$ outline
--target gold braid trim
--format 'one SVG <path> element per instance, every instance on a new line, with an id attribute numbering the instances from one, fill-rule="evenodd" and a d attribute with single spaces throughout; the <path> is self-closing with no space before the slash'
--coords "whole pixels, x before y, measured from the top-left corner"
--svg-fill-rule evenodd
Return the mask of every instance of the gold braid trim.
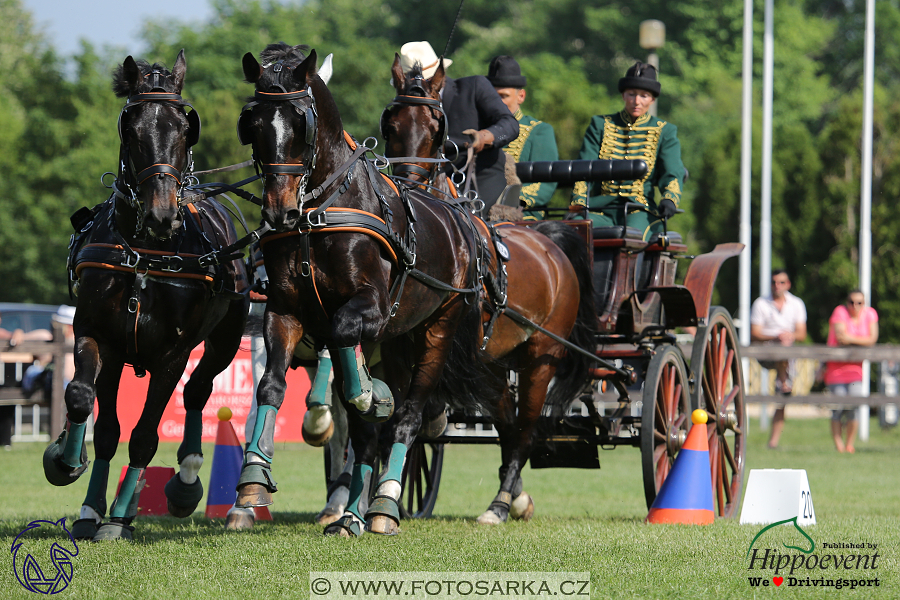
<path id="1" fill-rule="evenodd" d="M 535 121 L 531 120 L 529 124 L 519 123 L 519 136 L 502 149 L 516 161 L 518 163 L 525 144 L 532 130 L 543 121 Z M 518 120 L 524 116 L 520 109 L 514 115 Z"/>
<path id="2" fill-rule="evenodd" d="M 612 116 L 605 117 L 604 126 L 604 133 L 598 158 L 603 159 L 628 160 L 644 160 L 648 165 L 647 174 L 643 179 L 625 182 L 611 181 L 600 182 L 600 195 L 623 196 L 633 197 L 635 201 L 644 205 L 648 203 L 644 193 L 644 186 L 647 179 L 653 172 L 656 160 L 661 130 L 667 123 L 660 121 L 658 125 L 646 126 L 651 116 L 646 113 L 625 127 L 630 134 L 623 133 L 621 128 L 612 121 Z M 621 115 L 627 124 L 630 118 L 624 111 Z"/>

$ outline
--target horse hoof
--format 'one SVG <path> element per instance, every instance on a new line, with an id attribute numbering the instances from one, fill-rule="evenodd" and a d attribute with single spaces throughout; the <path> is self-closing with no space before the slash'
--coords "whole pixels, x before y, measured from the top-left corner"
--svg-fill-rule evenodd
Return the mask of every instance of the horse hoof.
<path id="1" fill-rule="evenodd" d="M 357 538 L 363 535 L 363 529 L 360 521 L 350 515 L 346 515 L 341 517 L 326 527 L 324 531 L 324 536 L 331 536 L 349 538 Z"/>
<path id="2" fill-rule="evenodd" d="M 400 533 L 399 523 L 389 516 L 383 515 L 377 515 L 367 518 L 366 530 L 373 533 L 384 535 L 396 535 Z"/>
<path id="3" fill-rule="evenodd" d="M 316 523 L 323 526 L 332 524 L 339 519 L 343 513 L 343 510 L 339 511 L 326 507 L 316 516 Z"/>
<path id="4" fill-rule="evenodd" d="M 532 518 L 534 513 L 534 505 L 532 497 L 523 491 L 511 504 L 510 511 L 510 515 L 513 519 L 522 520 L 526 522 Z"/>
<path id="5" fill-rule="evenodd" d="M 249 483 L 239 487 L 235 505 L 239 508 L 250 508 L 258 506 L 268 506 L 273 504 L 272 494 L 262 484 L 254 483 Z"/>
<path id="6" fill-rule="evenodd" d="M 304 418 L 304 422 L 301 428 L 301 434 L 304 442 L 313 447 L 323 447 L 329 442 L 334 432 L 334 422 L 332 421 L 324 432 L 316 434 L 309 431 L 306 427 L 306 423 Z"/>
<path id="7" fill-rule="evenodd" d="M 99 524 L 92 518 L 85 518 L 74 521 L 71 532 L 74 539 L 79 540 L 92 540 L 98 532 Z"/>
<path id="8" fill-rule="evenodd" d="M 422 426 L 420 430 L 420 436 L 426 439 L 435 439 L 442 435 L 447 426 L 448 420 L 446 412 L 442 412 L 439 416 Z"/>
<path id="9" fill-rule="evenodd" d="M 64 449 L 63 445 L 65 439 L 66 431 L 63 431 L 55 442 L 51 443 L 45 450 L 43 456 L 43 466 L 46 479 L 52 484 L 56 486 L 66 486 L 74 482 L 87 470 L 89 463 L 87 456 L 86 445 L 82 443 L 81 456 L 81 465 L 76 467 L 72 467 L 63 463 L 62 460 Z"/>
<path id="10" fill-rule="evenodd" d="M 185 518 L 193 514 L 203 496 L 203 487 L 198 477 L 192 484 L 187 484 L 182 481 L 180 474 L 176 473 L 166 484 L 164 490 L 167 500 L 167 506 L 169 513 L 178 518 Z"/>
<path id="11" fill-rule="evenodd" d="M 476 523 L 482 525 L 495 525 L 503 523 L 504 521 L 501 517 L 491 510 L 487 510 L 481 515 L 476 519 Z"/>
<path id="12" fill-rule="evenodd" d="M 134 528 L 133 526 L 118 522 L 112 521 L 100 526 L 92 541 L 110 541 L 119 540 L 132 541 Z"/>
<path id="13" fill-rule="evenodd" d="M 230 509 L 226 517 L 225 526 L 226 531 L 240 531 L 252 529 L 255 524 L 255 512 L 251 509 Z"/>

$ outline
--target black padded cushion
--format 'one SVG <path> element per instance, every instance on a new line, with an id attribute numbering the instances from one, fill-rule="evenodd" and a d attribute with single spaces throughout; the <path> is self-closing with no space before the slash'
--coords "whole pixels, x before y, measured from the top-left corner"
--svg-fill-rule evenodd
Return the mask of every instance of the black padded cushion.
<path id="1" fill-rule="evenodd" d="M 609 226 L 605 227 L 597 227 L 593 228 L 593 239 L 635 239 L 640 240 L 642 237 L 641 231 L 637 228 L 622 226 Z"/>
<path id="2" fill-rule="evenodd" d="M 671 231 L 668 231 L 667 234 L 670 244 L 683 244 L 683 239 L 680 233 Z M 661 233 L 657 232 L 652 235 L 648 241 L 649 245 L 657 244 Z"/>

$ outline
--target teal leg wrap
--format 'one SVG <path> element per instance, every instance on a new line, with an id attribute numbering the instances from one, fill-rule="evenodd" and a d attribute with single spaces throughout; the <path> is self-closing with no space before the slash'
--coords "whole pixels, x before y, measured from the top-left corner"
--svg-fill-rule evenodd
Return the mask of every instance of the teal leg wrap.
<path id="1" fill-rule="evenodd" d="M 66 438 L 62 461 L 66 465 L 73 468 L 82 467 L 82 447 L 84 442 L 86 427 L 86 423 L 75 423 L 69 422 Z"/>
<path id="2" fill-rule="evenodd" d="M 274 406 L 259 406 L 257 410 L 256 418 L 253 430 L 253 435 L 247 447 L 247 451 L 245 454 L 245 465 L 247 461 L 249 453 L 253 453 L 271 463 L 274 455 L 274 434 L 277 410 Z"/>
<path id="3" fill-rule="evenodd" d="M 96 459 L 93 464 L 93 467 L 86 496 L 83 504 L 89 506 L 98 512 L 101 516 L 105 515 L 107 510 L 106 493 L 108 485 L 108 478 L 110 467 L 109 461 L 101 459 Z"/>
<path id="4" fill-rule="evenodd" d="M 403 443 L 394 443 L 391 448 L 387 466 L 379 481 L 379 485 L 391 479 L 401 483 L 402 472 L 406 456 L 408 449 Z"/>
<path id="5" fill-rule="evenodd" d="M 339 348 L 338 353 L 344 379 L 343 387 L 345 398 L 349 401 L 371 393 L 372 387 L 372 381 L 366 368 L 364 362 L 360 363 L 357 358 L 357 352 L 361 353 L 360 345 L 353 347 Z"/>
<path id="6" fill-rule="evenodd" d="M 307 408 L 320 405 L 330 405 L 328 397 L 328 388 L 331 377 L 332 363 L 330 356 L 321 356 L 320 354 L 316 374 L 306 403 Z"/>
<path id="7" fill-rule="evenodd" d="M 203 427 L 202 410 L 187 410 L 185 417 L 185 427 L 183 440 L 179 447 L 177 454 L 177 462 L 180 464 L 189 454 L 198 454 L 202 456 L 202 449 L 201 442 Z"/>
<path id="8" fill-rule="evenodd" d="M 372 466 L 361 464 L 354 464 L 351 479 L 348 502 L 346 510 L 356 515 L 359 519 L 364 520 L 364 515 L 367 509 L 370 482 L 371 482 Z"/>
<path id="9" fill-rule="evenodd" d="M 145 469 L 136 468 L 129 466 L 127 470 L 118 495 L 110 512 L 110 518 L 129 518 L 134 517 L 137 513 L 137 506 L 140 494 L 139 484 Z"/>

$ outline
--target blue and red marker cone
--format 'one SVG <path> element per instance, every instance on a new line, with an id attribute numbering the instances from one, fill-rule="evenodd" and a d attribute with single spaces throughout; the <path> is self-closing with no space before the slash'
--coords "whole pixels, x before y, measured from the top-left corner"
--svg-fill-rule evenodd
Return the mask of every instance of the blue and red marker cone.
<path id="1" fill-rule="evenodd" d="M 706 424 L 708 417 L 705 411 L 697 409 L 692 414 L 692 427 L 683 446 L 676 457 L 673 467 L 663 484 L 646 518 L 646 522 L 653 523 L 704 525 L 713 523 L 715 519 L 712 494 L 712 486 Z"/>
<path id="2" fill-rule="evenodd" d="M 225 518 L 228 512 L 234 505 L 237 495 L 236 488 L 240 477 L 243 460 L 243 448 L 230 421 L 232 414 L 231 410 L 226 407 L 221 407 L 217 415 L 219 419 L 207 499 L 206 518 Z M 271 515 L 266 507 L 256 507 L 256 520 L 272 520 Z"/>

